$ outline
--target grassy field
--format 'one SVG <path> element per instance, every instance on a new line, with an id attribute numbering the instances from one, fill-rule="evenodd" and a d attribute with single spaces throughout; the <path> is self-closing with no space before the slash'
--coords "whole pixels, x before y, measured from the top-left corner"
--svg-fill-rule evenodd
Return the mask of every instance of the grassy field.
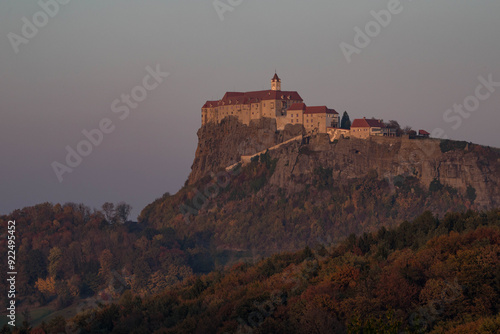
<path id="1" fill-rule="evenodd" d="M 53 306 L 50 305 L 32 309 L 30 309 L 31 321 L 31 326 L 35 327 L 45 321 L 47 323 L 54 317 L 58 316 L 62 316 L 66 319 L 70 318 L 77 314 L 78 304 L 76 303 L 68 307 L 60 310 L 56 310 Z M 16 315 L 16 326 L 20 327 L 25 319 L 19 310 Z M 0 319 L 0 328 L 1 328 L 10 321 L 3 313 Z"/>

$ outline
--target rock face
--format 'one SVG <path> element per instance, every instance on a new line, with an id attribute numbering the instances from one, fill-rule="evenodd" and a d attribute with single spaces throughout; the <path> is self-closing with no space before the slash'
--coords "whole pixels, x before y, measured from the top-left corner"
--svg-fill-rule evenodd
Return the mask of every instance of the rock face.
<path id="1" fill-rule="evenodd" d="M 475 190 L 476 195 L 475 204 L 480 210 L 500 206 L 500 154 L 498 150 L 476 145 L 468 145 L 464 148 L 443 153 L 438 139 L 421 139 L 372 137 L 368 140 L 354 139 L 343 139 L 330 143 L 328 135 L 319 134 L 310 138 L 308 144 L 293 142 L 270 152 L 272 158 L 278 159 L 275 171 L 271 178 L 270 183 L 290 193 L 301 191 L 310 183 L 316 168 L 331 168 L 335 182 L 345 183 L 350 179 L 363 177 L 375 169 L 380 179 L 387 179 L 391 184 L 396 179 L 403 177 L 416 177 L 425 189 L 429 189 L 430 183 L 437 179 L 442 185 L 451 186 L 463 194 Z M 227 119 L 219 125 L 209 124 L 198 131 L 199 143 L 188 184 L 192 184 L 211 172 L 231 165 L 239 161 L 242 155 L 250 155 L 276 145 L 301 133 L 301 126 L 291 126 L 280 132 L 276 130 L 275 121 L 268 119 L 246 126 L 233 119 Z"/>
<path id="2" fill-rule="evenodd" d="M 231 117 L 225 119 L 219 124 L 209 123 L 198 130 L 198 146 L 190 175 L 188 179 L 188 184 L 193 184 L 205 176 L 236 163 L 240 161 L 241 156 L 254 154 L 281 143 L 302 133 L 302 126 L 287 126 L 284 131 L 277 131 L 276 122 L 274 119 L 270 119 L 264 118 L 257 121 L 253 121 L 249 126 L 244 125 L 235 118 Z"/>
<path id="3" fill-rule="evenodd" d="M 319 135 L 311 139 L 309 145 L 301 147 L 297 144 L 289 145 L 280 151 L 271 152 L 272 158 L 278 158 L 276 170 L 269 182 L 281 188 L 291 191 L 301 191 L 311 178 L 314 170 L 319 167 L 332 168 L 333 172 L 333 177 L 336 182 L 346 182 L 350 179 L 362 177 L 375 170 L 380 178 L 384 178 L 393 183 L 400 176 L 417 178 L 425 189 L 429 189 L 430 184 L 435 180 L 439 181 L 442 185 L 452 186 L 464 195 L 469 187 L 474 188 L 477 196 L 475 202 L 478 207 L 486 209 L 500 206 L 500 155 L 497 150 L 476 145 L 469 145 L 463 150 L 454 150 L 442 154 L 439 139 L 420 139 L 373 137 L 367 140 L 355 139 L 343 139 L 331 144 L 327 136 Z"/>

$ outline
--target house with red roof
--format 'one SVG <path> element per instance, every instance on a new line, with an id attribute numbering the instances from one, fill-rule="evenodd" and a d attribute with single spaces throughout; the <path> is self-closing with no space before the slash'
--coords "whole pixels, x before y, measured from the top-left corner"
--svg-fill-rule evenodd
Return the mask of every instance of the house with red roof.
<path id="1" fill-rule="evenodd" d="M 276 119 L 278 129 L 283 130 L 286 124 L 302 124 L 307 131 L 317 131 L 322 133 L 326 133 L 328 127 L 337 127 L 339 123 L 339 115 L 336 111 L 325 106 L 307 107 L 300 95 L 295 91 L 281 91 L 281 81 L 276 72 L 271 81 L 271 90 L 244 92 L 227 92 L 220 101 L 207 101 L 202 108 L 202 125 L 212 122 L 219 123 L 226 117 L 236 117 L 244 124 L 248 125 L 253 120 L 257 120 L 261 118 L 269 118 Z"/>
<path id="2" fill-rule="evenodd" d="M 366 139 L 372 136 L 385 136 L 389 135 L 389 131 L 386 127 L 381 121 L 374 119 L 368 119 L 365 117 L 361 119 L 356 119 L 352 122 L 351 127 L 350 135 L 354 138 Z"/>
<path id="3" fill-rule="evenodd" d="M 430 133 L 426 131 L 421 129 L 422 130 L 419 130 L 418 136 L 422 138 L 428 138 L 430 137 Z"/>

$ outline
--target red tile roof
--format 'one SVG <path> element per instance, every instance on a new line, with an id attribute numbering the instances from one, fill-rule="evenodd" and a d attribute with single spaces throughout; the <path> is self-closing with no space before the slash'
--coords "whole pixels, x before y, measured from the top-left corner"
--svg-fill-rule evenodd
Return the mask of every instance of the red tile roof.
<path id="1" fill-rule="evenodd" d="M 218 106 L 219 101 L 207 101 L 202 108 L 209 108 Z"/>
<path id="2" fill-rule="evenodd" d="M 304 103 L 293 103 L 288 110 L 291 111 L 300 110 L 304 111 L 304 114 L 338 114 L 335 110 L 327 108 L 326 106 L 315 106 L 309 107 Z"/>
<path id="3" fill-rule="evenodd" d="M 241 92 L 226 92 L 224 96 L 221 100 L 217 101 L 207 101 L 203 107 L 203 108 L 207 108 L 211 105 L 214 107 L 224 105 L 249 104 L 252 103 L 257 103 L 261 101 L 270 100 L 290 100 L 303 101 L 300 95 L 295 91 L 283 91 L 263 90 L 265 91 Z"/>
<path id="4" fill-rule="evenodd" d="M 312 107 L 306 107 L 305 115 L 306 114 L 316 114 L 320 113 L 325 114 L 338 114 L 334 109 L 330 109 L 325 106 L 314 106 Z"/>
<path id="5" fill-rule="evenodd" d="M 356 119 L 352 122 L 351 127 L 352 128 L 363 128 L 367 127 L 369 128 L 374 127 L 378 127 L 383 128 L 386 126 L 378 120 L 374 119 L 368 119 L 364 118 L 362 119 Z"/>
<path id="6" fill-rule="evenodd" d="M 288 110 L 305 110 L 307 107 L 305 103 L 296 103 L 292 104 Z"/>
<path id="7" fill-rule="evenodd" d="M 424 130 L 419 130 L 419 135 L 424 135 L 422 136 L 430 135 L 430 133 Z"/>

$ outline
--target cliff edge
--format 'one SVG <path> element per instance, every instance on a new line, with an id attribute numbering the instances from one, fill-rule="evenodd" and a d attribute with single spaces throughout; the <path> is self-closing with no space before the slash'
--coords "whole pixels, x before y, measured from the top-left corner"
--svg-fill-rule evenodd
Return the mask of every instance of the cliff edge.
<path id="1" fill-rule="evenodd" d="M 198 145 L 187 183 L 190 185 L 194 184 L 205 176 L 236 163 L 240 161 L 242 155 L 251 155 L 259 152 L 288 140 L 298 135 L 302 134 L 302 125 L 295 126 L 291 125 L 286 126 L 284 131 L 277 131 L 276 120 L 274 119 L 264 118 L 253 121 L 248 126 L 241 123 L 234 117 L 227 117 L 220 124 L 210 123 L 201 127 L 198 131 Z"/>
<path id="2" fill-rule="evenodd" d="M 303 142 L 290 143 L 270 152 L 271 157 L 277 159 L 276 169 L 270 180 L 270 183 L 291 193 L 301 191 L 311 182 L 315 170 L 322 168 L 331 172 L 334 182 L 344 184 L 351 179 L 362 178 L 375 169 L 379 179 L 386 179 L 392 186 L 409 177 L 417 179 L 423 188 L 449 186 L 464 195 L 468 194 L 477 209 L 485 209 L 500 206 L 500 154 L 498 149 L 463 142 L 445 141 L 437 139 L 411 139 L 407 137 L 371 137 L 365 140 L 352 138 L 330 141 L 328 134 L 318 134 L 304 138 Z M 198 132 L 199 142 L 188 183 L 192 185 L 208 174 L 239 162 L 242 156 L 252 155 L 303 133 L 302 125 L 287 126 L 284 131 L 276 131 L 276 121 L 271 119 L 262 119 L 247 126 L 242 124 L 236 118 L 227 118 L 220 125 L 210 124 L 202 127 Z"/>

